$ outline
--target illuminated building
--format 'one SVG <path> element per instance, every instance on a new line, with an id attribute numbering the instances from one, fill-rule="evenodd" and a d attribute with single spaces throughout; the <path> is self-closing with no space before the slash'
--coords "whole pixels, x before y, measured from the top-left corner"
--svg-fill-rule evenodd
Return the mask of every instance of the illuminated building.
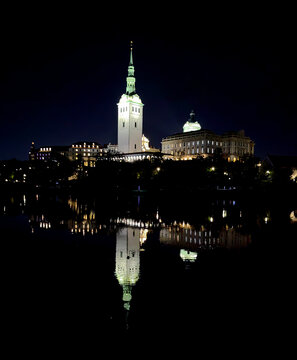
<path id="1" fill-rule="evenodd" d="M 68 157 L 68 154 L 69 146 L 46 146 L 35 148 L 35 145 L 33 141 L 30 148 L 29 157 L 31 161 L 37 160 L 42 161 L 57 160 L 62 157 Z"/>
<path id="2" fill-rule="evenodd" d="M 29 160 L 34 161 L 51 161 L 49 160 L 59 161 L 65 157 L 71 161 L 77 161 L 84 166 L 95 167 L 97 160 L 109 154 L 113 154 L 117 153 L 117 145 L 108 144 L 104 146 L 101 145 L 96 142 L 85 142 L 82 141 L 73 143 L 71 146 L 44 146 L 35 148 L 34 142 L 32 142 L 29 153 Z"/>
<path id="3" fill-rule="evenodd" d="M 128 68 L 128 75 L 126 79 L 127 84 L 126 87 L 126 93 L 122 95 L 118 104 L 118 151 L 121 153 L 134 153 L 142 151 L 142 139 L 143 117 L 143 104 L 140 98 L 136 93 L 135 82 L 133 59 L 132 50 L 132 43 L 131 41 L 130 56 L 130 60 Z"/>
<path id="4" fill-rule="evenodd" d="M 241 130 L 237 132 L 233 131 L 234 132 L 226 132 L 221 136 L 223 145 L 222 150 L 223 155 L 230 161 L 235 161 L 245 156 L 254 156 L 254 142 L 250 138 L 245 136 L 244 130 Z"/>
<path id="5" fill-rule="evenodd" d="M 243 130 L 238 132 L 229 132 L 222 135 L 215 134 L 213 131 L 202 129 L 199 123 L 194 121 L 194 112 L 192 111 L 190 115 L 190 120 L 184 124 L 182 133 L 177 133 L 166 137 L 162 139 L 162 153 L 165 157 L 172 158 L 176 160 L 189 160 L 199 157 L 207 157 L 215 154 L 217 151 L 222 152 L 222 155 L 230 161 L 234 161 L 246 156 L 250 156 L 254 154 L 254 143 L 250 138 L 245 136 Z"/>
<path id="6" fill-rule="evenodd" d="M 142 136 L 142 151 L 148 151 L 150 149 L 149 144 L 149 139 L 147 138 L 143 135 Z"/>
<path id="7" fill-rule="evenodd" d="M 75 142 L 69 149 L 69 151 L 68 156 L 71 161 L 76 161 L 80 160 L 84 166 L 87 166 L 94 167 L 97 159 L 98 159 L 98 157 L 102 156 L 104 151 L 102 146 L 100 145 L 96 142 Z"/>

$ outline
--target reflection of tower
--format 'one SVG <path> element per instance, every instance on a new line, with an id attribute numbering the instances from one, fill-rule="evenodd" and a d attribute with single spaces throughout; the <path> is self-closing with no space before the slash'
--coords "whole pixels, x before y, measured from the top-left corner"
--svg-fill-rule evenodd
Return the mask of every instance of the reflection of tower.
<path id="1" fill-rule="evenodd" d="M 135 285 L 139 278 L 140 264 L 140 257 L 139 253 L 140 249 L 140 229 L 136 228 L 129 227 L 125 227 L 118 230 L 116 237 L 117 240 L 116 245 L 116 263 L 115 274 L 117 279 L 119 283 L 123 289 L 123 297 L 124 307 L 128 312 L 130 308 L 130 303 L 132 296 L 132 287 Z"/>

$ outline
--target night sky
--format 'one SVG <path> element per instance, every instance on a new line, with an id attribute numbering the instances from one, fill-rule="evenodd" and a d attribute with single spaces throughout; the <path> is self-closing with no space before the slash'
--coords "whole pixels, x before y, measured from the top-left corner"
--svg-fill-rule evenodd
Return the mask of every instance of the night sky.
<path id="1" fill-rule="evenodd" d="M 1 25 L 0 112 L 0 159 L 27 159 L 31 141 L 35 141 L 36 146 L 67 145 L 77 141 L 96 141 L 102 144 L 117 142 L 117 102 L 125 91 L 129 54 L 129 42 L 133 39 L 136 89 L 144 104 L 144 133 L 155 147 L 159 147 L 162 137 L 181 131 L 190 111 L 194 110 L 202 127 L 220 133 L 227 131 L 244 129 L 246 134 L 255 141 L 255 154 L 263 158 L 267 153 L 297 156 L 296 65 L 293 13 L 288 8 L 284 13 L 277 9 L 236 9 L 230 14 L 229 9 L 199 10 L 188 8 L 183 12 L 178 9 L 140 9 L 138 3 L 133 10 L 105 8 L 100 10 L 86 9 L 29 8 L 3 10 Z M 138 11 L 147 15 L 139 20 Z"/>

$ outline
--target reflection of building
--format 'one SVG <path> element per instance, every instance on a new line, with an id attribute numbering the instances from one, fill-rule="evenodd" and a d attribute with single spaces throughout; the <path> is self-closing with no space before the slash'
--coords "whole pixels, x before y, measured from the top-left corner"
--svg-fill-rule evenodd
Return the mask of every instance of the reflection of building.
<path id="1" fill-rule="evenodd" d="M 115 274 L 117 279 L 119 283 L 123 289 L 123 296 L 124 308 L 129 311 L 130 307 L 130 303 L 132 296 L 132 287 L 135 285 L 139 278 L 140 266 L 140 228 L 124 227 L 117 230 L 116 240 L 117 238 L 116 247 L 116 255 Z"/>
<path id="2" fill-rule="evenodd" d="M 189 251 L 190 250 L 181 249 L 180 252 L 180 256 L 184 262 L 195 262 L 197 258 L 197 252 Z"/>
<path id="3" fill-rule="evenodd" d="M 192 111 L 190 115 L 190 120 L 185 123 L 183 128 L 183 132 L 167 136 L 168 137 L 162 139 L 162 153 L 172 156 L 172 158 L 177 160 L 184 159 L 192 159 L 199 156 L 206 157 L 213 155 L 218 151 L 222 152 L 223 156 L 227 158 L 230 161 L 238 160 L 244 156 L 249 156 L 254 154 L 254 143 L 250 138 L 245 136 L 243 130 L 238 132 L 229 132 L 222 135 L 219 135 L 209 130 L 203 129 L 200 130 L 200 124 L 194 121 L 194 114 Z"/>
<path id="4" fill-rule="evenodd" d="M 200 249 L 210 249 L 220 247 L 229 248 L 227 249 L 246 247 L 251 241 L 251 236 L 248 234 L 243 234 L 234 228 L 223 228 L 219 230 L 213 229 L 208 229 L 203 226 L 197 229 L 188 224 L 184 225 L 169 226 L 165 227 L 160 230 L 160 242 L 165 244 L 177 246 L 180 248 L 190 251 L 194 251 Z"/>

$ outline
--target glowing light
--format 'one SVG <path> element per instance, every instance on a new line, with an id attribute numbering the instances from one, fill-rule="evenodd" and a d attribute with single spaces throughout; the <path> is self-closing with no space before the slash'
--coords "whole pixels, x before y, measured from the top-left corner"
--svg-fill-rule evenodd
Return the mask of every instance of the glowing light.
<path id="1" fill-rule="evenodd" d="M 194 262 L 197 258 L 197 252 L 194 252 L 183 249 L 181 249 L 180 252 L 180 257 L 181 257 L 183 261 Z"/>
<path id="2" fill-rule="evenodd" d="M 183 127 L 183 131 L 184 133 L 187 132 L 197 131 L 201 129 L 201 125 L 197 122 L 193 123 L 189 122 L 186 122 Z"/>
<path id="3" fill-rule="evenodd" d="M 294 214 L 297 213 L 297 211 L 292 211 L 290 214 L 290 219 L 292 223 L 293 221 L 293 223 L 297 222 L 297 216 Z"/>

